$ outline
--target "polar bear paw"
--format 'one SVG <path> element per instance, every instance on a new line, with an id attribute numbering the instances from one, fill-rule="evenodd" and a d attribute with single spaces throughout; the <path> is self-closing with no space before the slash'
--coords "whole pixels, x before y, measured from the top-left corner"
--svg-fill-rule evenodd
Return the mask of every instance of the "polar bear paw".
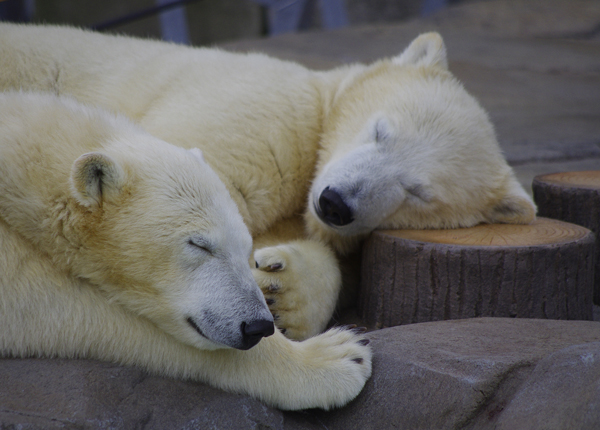
<path id="1" fill-rule="evenodd" d="M 278 328 L 290 339 L 303 340 L 313 336 L 323 331 L 333 315 L 341 283 L 341 276 L 337 261 L 332 250 L 319 242 L 303 240 L 257 250 L 254 255 L 256 267 L 253 271 L 254 278 L 261 289 Z"/>
<path id="2" fill-rule="evenodd" d="M 371 376 L 372 362 L 372 353 L 369 345 L 369 340 L 363 336 L 365 328 L 340 327 L 331 329 L 319 335 L 298 344 L 302 349 L 301 355 L 305 357 L 304 362 L 315 367 L 305 374 L 321 375 L 317 381 L 312 382 L 316 385 L 305 387 L 311 392 L 310 396 L 319 403 L 319 407 L 326 409 L 345 405 L 359 394 L 367 380 Z"/>

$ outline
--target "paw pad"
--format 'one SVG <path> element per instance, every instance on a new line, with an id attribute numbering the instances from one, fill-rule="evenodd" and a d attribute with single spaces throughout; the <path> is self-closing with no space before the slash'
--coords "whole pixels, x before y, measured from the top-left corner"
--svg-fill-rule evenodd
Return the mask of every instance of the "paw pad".
<path id="1" fill-rule="evenodd" d="M 266 268 L 262 269 L 268 272 L 272 272 L 281 271 L 283 267 L 284 266 L 280 263 L 275 263 L 264 267 Z"/>

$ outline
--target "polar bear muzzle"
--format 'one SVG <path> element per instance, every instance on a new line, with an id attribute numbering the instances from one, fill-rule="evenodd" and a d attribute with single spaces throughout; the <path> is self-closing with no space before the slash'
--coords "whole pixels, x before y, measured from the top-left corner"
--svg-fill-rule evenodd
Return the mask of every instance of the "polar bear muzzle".
<path id="1" fill-rule="evenodd" d="M 248 323 L 242 322 L 241 326 L 241 330 L 243 335 L 243 347 L 237 349 L 247 350 L 251 348 L 257 344 L 263 337 L 271 336 L 274 332 L 274 324 L 272 320 L 259 320 Z"/>
<path id="2" fill-rule="evenodd" d="M 272 319 L 257 319 L 247 323 L 248 322 L 243 321 L 240 326 L 241 340 L 228 342 L 228 346 L 241 350 L 247 350 L 255 346 L 263 337 L 267 337 L 274 334 L 274 323 Z M 202 330 L 197 323 L 192 317 L 188 317 L 186 320 L 189 325 L 201 336 L 206 339 L 211 340 Z"/>
<path id="3" fill-rule="evenodd" d="M 344 201 L 338 192 L 328 186 L 322 191 L 322 192 L 318 200 L 318 205 L 315 205 L 315 212 L 322 221 L 329 225 L 338 226 L 342 226 L 350 224 L 354 219 L 352 211 Z"/>

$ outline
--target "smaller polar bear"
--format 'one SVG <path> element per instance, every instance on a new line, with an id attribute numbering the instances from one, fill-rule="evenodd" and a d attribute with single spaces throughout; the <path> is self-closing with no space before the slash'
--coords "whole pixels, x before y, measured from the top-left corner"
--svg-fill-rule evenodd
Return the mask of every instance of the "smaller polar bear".
<path id="1" fill-rule="evenodd" d="M 338 299 L 351 303 L 352 287 L 360 276 L 352 269 L 351 255 L 373 229 L 470 227 L 479 223 L 527 223 L 535 219 L 535 205 L 516 179 L 502 154 L 487 114 L 448 69 L 445 45 L 440 35 L 431 32 L 418 37 L 398 55 L 366 65 L 353 64 L 326 71 L 311 71 L 300 65 L 259 54 L 236 54 L 214 49 L 183 47 L 168 43 L 101 34 L 64 27 L 1 24 L 0 35 L 0 89 L 31 89 L 63 94 L 125 115 L 155 136 L 186 149 L 198 147 L 227 188 L 254 240 L 253 274 L 263 292 L 278 327 L 291 339 L 304 339 L 322 331 L 330 320 Z"/>
<path id="2" fill-rule="evenodd" d="M 274 329 L 273 318 L 248 266 L 253 242 L 235 205 L 221 181 L 203 159 L 200 152 L 172 146 L 142 131 L 123 117 L 86 107 L 73 100 L 47 94 L 9 92 L 0 94 L 0 349 L 2 356 L 47 356 L 95 358 L 138 366 L 163 375 L 201 380 L 220 388 L 245 393 L 282 409 L 327 408 L 344 405 L 359 393 L 371 372 L 371 354 L 366 341 L 356 330 L 334 329 L 304 342 L 293 342 Z"/>

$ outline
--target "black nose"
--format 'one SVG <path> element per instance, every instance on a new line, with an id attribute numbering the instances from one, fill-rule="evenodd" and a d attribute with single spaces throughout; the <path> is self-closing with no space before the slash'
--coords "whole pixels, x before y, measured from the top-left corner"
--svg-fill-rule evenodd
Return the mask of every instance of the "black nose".
<path id="1" fill-rule="evenodd" d="M 322 220 L 329 224 L 337 226 L 343 226 L 349 224 L 354 220 L 352 216 L 352 211 L 345 203 L 340 195 L 329 187 L 326 187 L 321 194 L 319 198 L 319 203 L 320 211 L 316 212 Z"/>
<path id="2" fill-rule="evenodd" d="M 248 323 L 243 322 L 241 325 L 241 329 L 243 337 L 243 345 L 240 349 L 246 350 L 251 348 L 257 344 L 263 337 L 268 337 L 274 333 L 274 325 L 272 320 L 259 320 Z"/>

